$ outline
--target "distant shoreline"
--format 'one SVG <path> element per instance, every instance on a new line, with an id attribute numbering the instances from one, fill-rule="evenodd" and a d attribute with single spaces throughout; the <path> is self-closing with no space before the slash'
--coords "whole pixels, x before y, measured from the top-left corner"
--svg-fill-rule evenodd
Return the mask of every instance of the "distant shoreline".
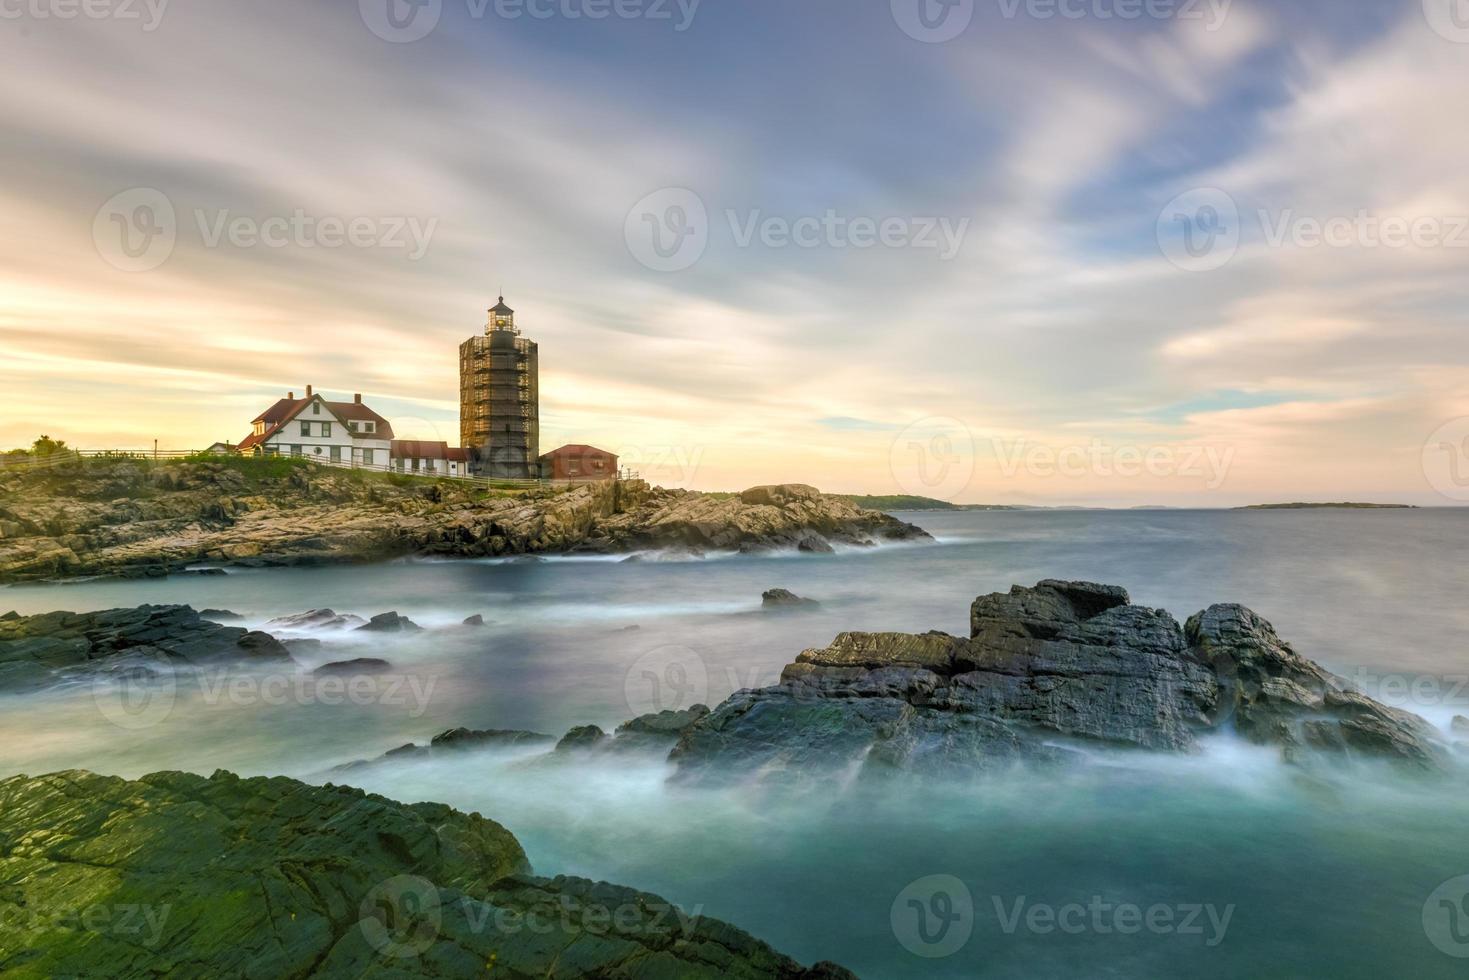
<path id="1" fill-rule="evenodd" d="M 1420 509 L 1415 505 L 1350 502 L 1328 503 L 1294 502 L 1290 503 L 1260 504 L 1233 508 L 1239 510 L 1280 510 L 1303 509 Z"/>

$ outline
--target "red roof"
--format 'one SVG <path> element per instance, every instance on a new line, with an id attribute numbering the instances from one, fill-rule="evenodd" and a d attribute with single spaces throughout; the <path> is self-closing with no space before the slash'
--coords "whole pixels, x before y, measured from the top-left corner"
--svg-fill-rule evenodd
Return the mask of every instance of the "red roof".
<path id="1" fill-rule="evenodd" d="M 255 418 L 252 423 L 265 422 L 268 428 L 260 435 L 252 433 L 238 444 L 237 451 L 244 452 L 264 443 L 280 431 L 282 427 L 314 401 L 319 400 L 340 422 L 357 421 L 373 421 L 377 423 L 374 433 L 366 433 L 348 428 L 354 437 L 370 437 L 376 439 L 393 440 L 391 425 L 381 416 L 360 402 L 330 402 L 315 394 L 311 397 L 298 399 L 284 398 L 279 400 L 263 413 Z"/>
<path id="2" fill-rule="evenodd" d="M 551 451 L 542 455 L 542 459 L 553 457 L 566 456 L 582 457 L 587 456 L 604 456 L 609 458 L 616 459 L 616 454 L 592 446 L 581 444 L 568 444 Z"/>

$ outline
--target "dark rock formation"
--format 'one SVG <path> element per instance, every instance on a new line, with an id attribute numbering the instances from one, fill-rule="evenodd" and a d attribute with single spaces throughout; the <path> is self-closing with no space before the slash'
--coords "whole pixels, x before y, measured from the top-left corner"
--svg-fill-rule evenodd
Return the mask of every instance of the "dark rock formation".
<path id="1" fill-rule="evenodd" d="M 670 757 L 684 781 L 720 781 L 753 773 L 803 775 L 856 766 L 866 773 L 888 770 L 944 772 L 1005 766 L 1019 760 L 1058 764 L 1086 745 L 1182 752 L 1194 750 L 1201 734 L 1229 729 L 1258 744 L 1278 746 L 1290 761 L 1303 762 L 1318 754 L 1391 759 L 1419 769 L 1437 769 L 1447 758 L 1431 727 L 1415 716 L 1377 703 L 1289 648 L 1265 621 L 1241 606 L 1217 605 L 1191 618 L 1184 629 L 1167 612 L 1132 605 L 1123 588 L 1046 580 L 1035 587 L 979 597 L 971 608 L 971 636 L 843 633 L 827 648 L 806 651 L 784 669 L 779 686 L 737 693 L 685 732 Z"/>
<path id="2" fill-rule="evenodd" d="M 315 669 L 314 674 L 332 674 L 363 675 L 381 673 L 391 670 L 392 666 L 388 661 L 376 658 L 358 658 L 350 660 L 329 663 Z"/>
<path id="3" fill-rule="evenodd" d="M 461 625 L 474 627 L 485 626 L 483 616 L 479 614 L 474 614 L 464 619 Z"/>
<path id="4" fill-rule="evenodd" d="M 406 805 L 346 787 L 313 787 L 290 779 L 157 773 L 132 782 L 79 771 L 34 778 L 19 776 L 0 781 L 0 954 L 0 972 L 31 976 L 450 977 L 480 975 L 525 978 L 553 976 L 835 979 L 852 975 L 828 963 L 807 969 L 732 926 L 681 911 L 656 896 L 578 878 L 534 879 L 518 841 L 496 822 L 434 803 Z M 119 913 L 104 920 L 82 914 L 94 907 Z"/>
<path id="5" fill-rule="evenodd" d="M 560 753 L 589 750 L 599 747 L 608 740 L 608 736 L 600 727 L 593 725 L 577 726 L 568 731 L 555 746 L 555 752 Z"/>
<path id="6" fill-rule="evenodd" d="M 240 621 L 245 618 L 241 615 L 228 610 L 220 609 L 207 608 L 198 612 L 201 618 L 218 622 Z"/>
<path id="7" fill-rule="evenodd" d="M 438 734 L 426 745 L 408 743 L 393 749 L 374 759 L 354 761 L 334 767 L 331 771 L 335 773 L 351 772 L 383 763 L 425 759 L 434 756 L 480 749 L 518 749 L 541 746 L 548 749 L 557 741 L 554 736 L 521 730 L 473 730 L 461 727 Z"/>
<path id="8" fill-rule="evenodd" d="M 293 630 L 335 629 L 358 628 L 366 623 L 362 618 L 351 614 L 339 614 L 330 608 L 309 610 L 305 612 L 274 618 L 265 624 L 268 629 Z"/>
<path id="9" fill-rule="evenodd" d="M 266 633 L 225 626 L 201 618 L 191 607 L 179 605 L 145 605 L 87 613 L 57 612 L 0 620 L 0 690 L 39 687 L 91 670 L 146 658 L 193 666 L 219 662 L 268 660 L 291 663 L 288 649 Z"/>
<path id="10" fill-rule="evenodd" d="M 375 615 L 365 624 L 356 628 L 362 631 L 389 632 L 420 632 L 421 628 L 406 617 L 400 615 L 395 611 Z"/>
<path id="11" fill-rule="evenodd" d="M 821 604 L 815 600 L 801 597 L 783 588 L 777 588 L 765 591 L 762 595 L 762 606 L 766 608 L 814 608 Z"/>

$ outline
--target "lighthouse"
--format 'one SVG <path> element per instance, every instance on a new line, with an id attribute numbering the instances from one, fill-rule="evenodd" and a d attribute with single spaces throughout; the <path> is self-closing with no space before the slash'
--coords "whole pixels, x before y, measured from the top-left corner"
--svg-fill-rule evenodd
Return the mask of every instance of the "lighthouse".
<path id="1" fill-rule="evenodd" d="M 483 334 L 469 338 L 460 345 L 460 413 L 461 445 L 469 450 L 471 472 L 480 476 L 505 479 L 527 479 L 539 476 L 538 352 L 536 343 L 522 336 L 515 322 L 515 313 L 500 295 L 497 304 L 488 310 L 488 318 Z"/>

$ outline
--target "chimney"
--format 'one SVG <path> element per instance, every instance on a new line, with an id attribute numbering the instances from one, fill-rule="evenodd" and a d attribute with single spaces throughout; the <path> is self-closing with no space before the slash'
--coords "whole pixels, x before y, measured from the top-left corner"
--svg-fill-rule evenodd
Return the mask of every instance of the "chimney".
<path id="1" fill-rule="evenodd" d="M 354 396 L 354 401 L 357 405 L 362 403 L 362 397 L 361 393 L 355 393 Z"/>
<path id="2" fill-rule="evenodd" d="M 306 387 L 306 398 L 308 399 L 312 398 L 313 394 L 313 386 L 308 384 Z"/>
<path id="3" fill-rule="evenodd" d="M 294 391 L 290 391 L 288 394 L 288 400 L 294 401 L 295 399 L 294 395 Z"/>

